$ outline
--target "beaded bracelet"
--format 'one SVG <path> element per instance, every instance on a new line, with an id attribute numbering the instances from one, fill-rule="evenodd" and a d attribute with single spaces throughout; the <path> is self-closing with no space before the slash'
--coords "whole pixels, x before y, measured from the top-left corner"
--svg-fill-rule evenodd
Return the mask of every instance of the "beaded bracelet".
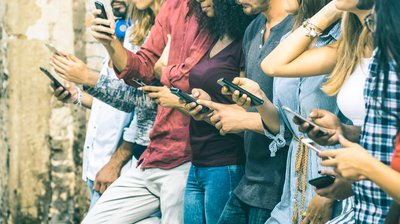
<path id="1" fill-rule="evenodd" d="M 317 32 L 322 30 L 316 26 L 312 23 L 311 23 L 310 19 L 308 19 L 304 21 L 302 25 L 306 30 L 305 36 L 306 35 L 307 37 L 314 38 L 319 36 L 323 33 L 322 32 Z"/>
<path id="2" fill-rule="evenodd" d="M 73 103 L 76 105 L 82 106 L 82 101 L 83 95 L 81 91 L 77 86 L 76 89 L 78 97 L 77 98 Z"/>

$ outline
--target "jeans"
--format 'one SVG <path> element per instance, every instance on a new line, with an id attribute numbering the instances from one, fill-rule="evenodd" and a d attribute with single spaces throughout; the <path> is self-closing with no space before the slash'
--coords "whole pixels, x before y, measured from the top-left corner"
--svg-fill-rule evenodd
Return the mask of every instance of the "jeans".
<path id="1" fill-rule="evenodd" d="M 271 210 L 261 208 L 253 207 L 243 202 L 234 194 L 232 194 L 224 209 L 222 214 L 217 224 L 231 224 L 233 219 L 235 224 L 264 224 L 266 220 L 271 216 Z"/>
<path id="2" fill-rule="evenodd" d="M 232 192 L 236 187 L 240 181 L 244 173 L 243 167 L 239 165 L 233 165 L 214 167 L 197 167 L 192 165 L 189 172 L 184 199 L 184 224 L 216 224 Z"/>
<path id="3" fill-rule="evenodd" d="M 91 209 L 100 197 L 101 195 L 101 194 L 93 189 L 94 181 L 93 181 L 89 179 L 86 180 L 86 181 L 90 194 L 90 205 L 89 209 Z"/>

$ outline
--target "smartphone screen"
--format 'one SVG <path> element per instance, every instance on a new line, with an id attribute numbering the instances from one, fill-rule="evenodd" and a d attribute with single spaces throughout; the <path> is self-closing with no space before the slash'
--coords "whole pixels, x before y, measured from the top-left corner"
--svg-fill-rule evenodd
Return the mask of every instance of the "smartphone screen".
<path id="1" fill-rule="evenodd" d="M 310 127 L 311 125 L 314 129 L 314 127 L 318 127 L 320 128 L 320 132 L 324 135 L 328 134 L 328 131 L 319 126 L 310 120 L 306 118 L 295 112 L 289 108 L 285 106 L 282 106 L 282 109 L 286 111 L 287 112 L 288 112 L 299 119 L 310 124 Z"/>
<path id="2" fill-rule="evenodd" d="M 259 106 L 263 104 L 264 102 L 263 100 L 247 91 L 237 85 L 236 85 L 229 81 L 224 78 L 222 78 L 217 80 L 217 83 L 223 87 L 226 86 L 229 90 L 231 92 L 235 92 L 233 91 L 238 90 L 242 95 L 245 94 L 250 98 L 251 98 L 251 104 L 254 106 Z"/>
<path id="3" fill-rule="evenodd" d="M 197 105 L 198 105 L 195 98 L 191 97 L 189 94 L 185 93 L 179 89 L 174 87 L 171 87 L 170 89 L 171 93 L 172 93 L 177 96 L 184 100 L 186 103 L 190 103 L 195 102 L 197 107 Z M 211 110 L 211 109 L 207 107 L 202 105 L 202 109 L 201 109 L 200 113 L 204 113 L 212 111 Z"/>

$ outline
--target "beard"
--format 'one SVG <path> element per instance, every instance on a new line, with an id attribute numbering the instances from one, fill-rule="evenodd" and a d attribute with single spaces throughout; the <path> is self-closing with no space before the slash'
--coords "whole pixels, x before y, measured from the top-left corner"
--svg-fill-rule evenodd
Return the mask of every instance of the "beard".
<path id="1" fill-rule="evenodd" d="M 116 8 L 112 7 L 112 9 L 113 13 L 115 17 L 117 17 L 125 19 L 127 11 L 127 6 L 125 1 L 119 0 L 112 0 L 111 2 L 111 6 L 113 6 L 114 2 L 117 3 L 121 4 L 123 6 L 121 7 Z"/>

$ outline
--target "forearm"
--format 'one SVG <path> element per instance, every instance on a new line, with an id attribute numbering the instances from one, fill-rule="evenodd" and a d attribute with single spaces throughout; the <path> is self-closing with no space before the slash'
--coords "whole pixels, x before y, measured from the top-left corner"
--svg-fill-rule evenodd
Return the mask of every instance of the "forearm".
<path id="1" fill-rule="evenodd" d="M 361 131 L 361 127 L 359 126 L 355 126 L 351 125 L 341 124 L 342 131 L 343 131 L 342 135 L 347 139 L 353 142 L 358 143 L 360 138 Z"/>
<path id="2" fill-rule="evenodd" d="M 88 109 L 91 109 L 92 104 L 93 100 L 93 97 L 87 93 L 83 91 L 82 94 L 82 98 L 81 102 L 82 106 Z"/>
<path id="3" fill-rule="evenodd" d="M 128 142 L 123 140 L 121 144 L 114 153 L 111 158 L 109 162 L 120 168 L 122 168 L 132 157 L 133 153 L 133 149 L 134 143 Z"/>
<path id="4" fill-rule="evenodd" d="M 400 203 L 400 193 L 399 189 L 400 185 L 400 173 L 372 157 L 371 158 L 371 162 L 367 163 L 369 165 L 364 167 L 365 171 L 365 176 L 369 179 L 374 182 L 380 187 L 388 194 L 398 203 Z"/>
<path id="5" fill-rule="evenodd" d="M 256 107 L 264 123 L 268 128 L 269 131 L 274 134 L 278 134 L 280 131 L 280 119 L 278 111 L 271 101 L 264 95 L 263 97 L 264 103 L 263 105 Z"/>
<path id="6" fill-rule="evenodd" d="M 264 134 L 264 131 L 261 119 L 261 117 L 260 113 L 254 112 L 248 112 L 248 115 L 245 120 L 244 125 L 244 129 L 250 131 L 256 132 L 260 134 Z"/>
<path id="7" fill-rule="evenodd" d="M 122 45 L 118 40 L 113 40 L 110 45 L 106 46 L 106 49 L 114 66 L 118 71 L 119 72 L 123 71 L 124 69 L 127 65 L 127 53 L 125 49 Z"/>

